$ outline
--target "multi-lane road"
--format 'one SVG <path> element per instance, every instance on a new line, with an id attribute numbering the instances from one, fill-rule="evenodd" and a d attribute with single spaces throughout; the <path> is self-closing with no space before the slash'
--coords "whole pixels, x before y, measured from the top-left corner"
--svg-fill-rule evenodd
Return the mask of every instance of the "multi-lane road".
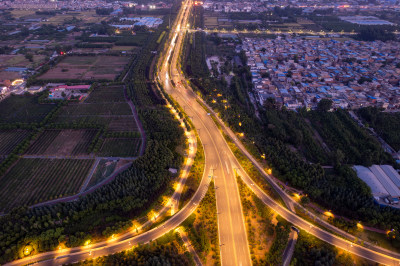
<path id="1" fill-rule="evenodd" d="M 183 38 L 182 28 L 186 27 L 191 7 L 191 0 L 187 0 L 183 5 L 173 28 L 173 35 L 170 47 L 164 60 L 158 76 L 168 93 L 184 108 L 186 113 L 190 116 L 204 146 L 205 158 L 205 170 L 200 184 L 192 199 L 182 209 L 161 225 L 139 235 L 134 230 L 125 234 L 103 242 L 76 248 L 59 250 L 36 255 L 9 263 L 11 265 L 18 265 L 31 263 L 39 261 L 41 265 L 57 265 L 84 260 L 88 258 L 106 255 L 128 249 L 140 243 L 146 243 L 161 236 L 179 226 L 196 208 L 206 193 L 210 180 L 214 179 L 216 191 L 221 262 L 224 265 L 251 265 L 246 233 L 237 184 L 235 178 L 237 172 L 243 180 L 263 202 L 284 218 L 296 226 L 327 242 L 347 251 L 376 262 L 388 265 L 398 265 L 400 256 L 391 252 L 380 249 L 376 250 L 369 249 L 352 243 L 329 232 L 313 225 L 298 216 L 292 211 L 280 205 L 271 198 L 260 188 L 256 185 L 241 167 L 210 115 L 202 107 L 197 101 L 201 101 L 189 87 L 183 86 L 181 82 L 184 78 L 176 67 L 176 61 L 178 57 Z M 247 156 L 255 161 L 245 150 L 241 143 L 235 140 L 237 144 Z M 228 134 L 235 138 L 232 132 L 225 128 Z M 171 55 L 173 64 L 168 64 Z M 176 86 L 172 86 L 171 79 L 173 79 Z M 286 194 L 285 201 L 290 200 Z"/>
<path id="2" fill-rule="evenodd" d="M 170 66 L 166 63 L 163 64 L 158 76 L 164 87 L 165 91 L 177 101 L 184 109 L 187 115 L 192 118 L 192 121 L 199 134 L 200 139 L 205 147 L 206 166 L 206 172 L 210 171 L 216 187 L 216 198 L 221 265 L 251 265 L 251 260 L 250 255 L 239 192 L 235 176 L 235 172 L 239 167 L 222 135 L 212 119 L 197 101 L 193 91 L 179 83 L 183 80 L 177 67 L 180 49 L 182 45 L 184 34 L 182 34 L 187 25 L 191 7 L 191 1 L 189 1 L 182 20 L 178 20 L 177 31 L 172 39 L 165 62 L 172 62 Z M 172 86 L 171 79 L 176 86 Z"/>
<path id="3" fill-rule="evenodd" d="M 315 226 L 300 217 L 294 212 L 280 205 L 271 198 L 253 182 L 237 161 L 219 130 L 215 125 L 209 114 L 204 115 L 205 111 L 199 110 L 200 104 L 196 101 L 201 101 L 186 83 L 185 78 L 177 68 L 176 58 L 180 50 L 181 40 L 180 34 L 177 34 L 178 37 L 172 41 L 168 56 L 173 56 L 170 72 L 165 71 L 161 71 L 158 79 L 166 81 L 166 86 L 167 92 L 174 97 L 190 116 L 194 117 L 195 127 L 201 131 L 200 138 L 205 134 L 204 130 L 213 136 L 213 143 L 218 147 L 219 159 L 213 163 L 218 166 L 219 163 L 226 166 L 221 175 L 219 172 L 215 178 L 215 183 L 217 187 L 217 200 L 218 212 L 225 212 L 230 211 L 231 213 L 226 220 L 232 219 L 235 232 L 231 239 L 235 240 L 239 239 L 240 243 L 248 242 L 241 237 L 246 234 L 241 232 L 242 225 L 239 222 L 235 223 L 240 219 L 233 217 L 236 215 L 235 204 L 235 196 L 237 189 L 236 183 L 233 187 L 234 178 L 230 178 L 229 169 L 233 169 L 239 173 L 243 180 L 254 192 L 266 204 L 284 218 L 296 226 L 310 233 L 320 239 L 349 252 L 376 262 L 388 265 L 396 265 L 400 264 L 400 254 L 395 253 L 378 247 L 367 248 L 351 242 L 325 230 Z M 222 245 L 221 252 L 221 263 L 227 265 L 245 265 L 252 263 L 245 260 L 247 255 L 244 248 L 239 248 L 235 245 L 227 249 L 223 249 L 225 242 L 221 232 L 225 232 L 228 237 L 229 231 L 230 223 L 223 223 L 219 222 L 220 244 Z M 237 146 L 251 159 L 254 164 L 259 166 L 259 170 L 264 171 L 257 162 L 246 150 L 230 129 L 225 127 L 222 121 L 220 124 L 226 133 L 231 136 Z M 268 179 L 278 191 L 287 205 L 296 205 L 297 203 L 279 188 L 272 178 Z M 226 202 L 218 202 L 218 194 L 223 195 L 221 191 L 226 190 L 228 199 Z M 173 79 L 176 86 L 170 89 L 168 79 Z M 233 255 L 240 256 L 239 260 L 225 257 L 224 255 Z M 203 121 L 196 123 L 197 116 Z M 184 19 L 181 24 L 186 26 Z M 178 31 L 185 30 L 178 27 Z M 219 220 L 222 215 L 218 214 Z"/>

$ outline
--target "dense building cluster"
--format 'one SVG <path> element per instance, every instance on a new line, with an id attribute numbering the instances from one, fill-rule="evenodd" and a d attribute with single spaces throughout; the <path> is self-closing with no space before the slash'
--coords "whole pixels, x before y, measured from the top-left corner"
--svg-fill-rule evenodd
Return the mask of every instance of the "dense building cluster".
<path id="1" fill-rule="evenodd" d="M 275 39 L 245 38 L 242 45 L 237 47 L 237 51 L 244 50 L 248 58 L 248 64 L 251 70 L 252 78 L 258 99 L 262 103 L 268 98 L 275 98 L 277 103 L 284 105 L 291 110 L 303 107 L 314 108 L 321 98 L 332 98 L 335 107 L 342 108 L 357 108 L 367 106 L 377 106 L 389 109 L 398 109 L 400 105 L 400 89 L 399 85 L 400 63 L 400 47 L 398 42 L 363 42 L 352 40 L 341 40 L 313 38 L 288 37 L 284 38 L 279 37 Z"/>
<path id="2" fill-rule="evenodd" d="M 134 7 L 138 9 L 145 10 L 165 8 L 170 8 L 171 4 L 166 3 L 162 2 L 153 3 L 149 3 L 145 5 L 139 5 L 135 2 L 121 1 L 90 0 L 81 1 L 79 0 L 67 0 L 63 1 L 51 0 L 5 0 L 0 2 L 0 9 L 6 9 L 10 8 L 19 9 L 42 9 L 47 10 L 58 9 L 81 10 L 87 9 L 106 8 L 113 8 L 116 14 L 124 7 Z"/>
<path id="3" fill-rule="evenodd" d="M 339 12 L 346 11 L 352 12 L 358 10 L 379 11 L 387 9 L 388 10 L 400 10 L 398 1 L 394 0 L 389 1 L 381 0 L 375 1 L 375 3 L 367 3 L 363 1 L 352 0 L 336 2 L 330 2 L 314 0 L 300 1 L 286 0 L 282 0 L 275 2 L 269 2 L 261 0 L 257 1 L 229 1 L 229 2 L 217 0 L 206 0 L 202 6 L 207 10 L 217 12 L 223 12 L 227 13 L 234 12 L 263 12 L 271 10 L 277 6 L 283 7 L 288 6 L 299 8 L 302 8 L 304 12 L 311 12 L 315 10 L 333 9 Z"/>

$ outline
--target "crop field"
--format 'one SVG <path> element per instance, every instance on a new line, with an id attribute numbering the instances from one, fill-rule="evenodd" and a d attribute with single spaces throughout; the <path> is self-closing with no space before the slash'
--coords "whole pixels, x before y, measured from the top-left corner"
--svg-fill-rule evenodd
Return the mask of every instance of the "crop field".
<path id="1" fill-rule="evenodd" d="M 51 155 L 55 156 L 82 155 L 88 155 L 87 151 L 92 140 L 98 131 L 94 129 L 80 130 L 65 129 L 67 130 L 45 130 L 33 144 L 29 148 L 26 154 L 33 155 Z"/>
<path id="2" fill-rule="evenodd" d="M 69 21 L 75 17 L 76 18 L 86 23 L 98 23 L 101 21 L 106 19 L 106 17 L 103 17 L 97 16 L 94 10 L 87 10 L 89 11 L 71 12 L 67 12 L 62 14 L 58 14 L 49 18 L 48 21 L 43 21 L 39 24 L 48 24 L 59 25 L 63 25 L 65 21 Z"/>
<path id="3" fill-rule="evenodd" d="M 113 116 L 89 116 L 85 117 L 81 116 L 60 116 L 56 118 L 55 123 L 85 124 L 89 123 L 90 124 L 102 125 L 106 127 L 109 131 L 114 132 L 128 132 L 139 131 L 136 123 L 134 117 L 130 115 L 122 116 L 115 115 Z"/>
<path id="4" fill-rule="evenodd" d="M 26 17 L 24 16 L 34 15 L 35 13 L 35 11 L 31 10 L 12 10 L 11 13 L 13 17 L 17 18 Z"/>
<path id="5" fill-rule="evenodd" d="M 111 120 L 108 126 L 108 130 L 112 132 L 127 132 L 138 131 L 138 128 L 135 120 L 133 116 L 128 116 L 130 117 L 121 117 L 115 118 Z"/>
<path id="6" fill-rule="evenodd" d="M 104 141 L 104 142 L 102 147 L 99 153 L 100 156 L 126 157 L 132 157 L 137 156 L 140 148 L 141 143 L 141 139 L 139 138 L 109 138 Z"/>
<path id="7" fill-rule="evenodd" d="M 29 136 L 30 132 L 31 131 L 25 130 L 0 130 L 0 156 L 3 155 L 7 155 L 12 152 L 15 147 L 27 137 Z"/>
<path id="8" fill-rule="evenodd" d="M 77 193 L 93 164 L 93 160 L 53 159 L 55 160 L 45 159 L 20 159 L 17 163 L 11 170 L 1 178 L 0 187 L 0 211 L 10 210 L 11 208 L 23 205 L 32 205 L 39 202 L 53 199 Z"/>
<path id="9" fill-rule="evenodd" d="M 94 89 L 90 94 L 88 98 L 85 102 L 88 103 L 101 103 L 120 102 L 124 102 L 126 101 L 124 95 L 122 86 L 108 86 L 106 87 L 102 87 Z"/>
<path id="10" fill-rule="evenodd" d="M 106 104 L 102 103 L 83 103 L 79 104 L 70 104 L 63 107 L 60 116 L 80 116 L 101 115 L 132 115 L 132 112 L 128 103 L 110 103 Z"/>
<path id="11" fill-rule="evenodd" d="M 0 123 L 8 123 L 19 122 L 28 123 L 37 122 L 41 122 L 44 118 L 56 105 L 50 104 L 38 104 L 35 96 L 11 96 L 0 102 Z"/>
<path id="12" fill-rule="evenodd" d="M 122 72 L 125 66 L 129 61 L 129 57 L 115 56 L 68 56 L 60 62 L 54 67 L 38 78 L 47 80 L 56 79 L 63 79 L 67 80 L 69 79 L 92 80 L 100 80 L 104 79 L 109 80 L 114 80 L 118 74 Z"/>
<path id="13" fill-rule="evenodd" d="M 113 51 L 132 51 L 137 49 L 136 47 L 130 46 L 114 46 L 110 49 Z"/>
<path id="14" fill-rule="evenodd" d="M 11 55 L 1 54 L 0 57 L 0 69 L 4 69 L 8 67 L 20 67 L 35 68 L 41 63 L 45 61 L 45 55 L 33 55 L 33 60 L 31 63 L 28 59 L 27 60 L 23 54 Z M 0 72 L 0 80 L 9 80 L 13 81 L 14 80 L 22 77 L 21 73 L 15 72 L 10 72 L 3 70 L 1 71 Z"/>

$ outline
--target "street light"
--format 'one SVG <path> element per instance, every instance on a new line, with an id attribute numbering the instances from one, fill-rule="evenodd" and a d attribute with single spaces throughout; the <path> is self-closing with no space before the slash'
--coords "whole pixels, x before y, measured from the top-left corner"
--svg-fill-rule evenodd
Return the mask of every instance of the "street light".
<path id="1" fill-rule="evenodd" d="M 26 245 L 23 252 L 25 256 L 26 256 L 30 255 L 33 250 L 33 247 L 30 245 Z"/>

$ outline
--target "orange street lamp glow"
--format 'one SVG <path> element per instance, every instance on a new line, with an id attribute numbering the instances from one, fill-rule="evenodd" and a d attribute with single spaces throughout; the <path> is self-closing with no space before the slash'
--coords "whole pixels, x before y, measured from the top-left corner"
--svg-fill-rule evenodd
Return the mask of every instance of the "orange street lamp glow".
<path id="1" fill-rule="evenodd" d="M 239 126 L 242 126 L 242 124 L 243 123 L 239 122 Z"/>
<path id="2" fill-rule="evenodd" d="M 334 217 L 333 213 L 329 211 L 325 211 L 327 212 L 324 212 L 324 216 L 325 215 L 329 217 Z"/>
<path id="3" fill-rule="evenodd" d="M 85 241 L 84 245 L 87 246 L 91 243 L 91 240 L 86 240 L 88 241 Z"/>
<path id="4" fill-rule="evenodd" d="M 25 247 L 23 252 L 25 256 L 26 256 L 30 255 L 33 249 L 34 248 L 30 245 L 29 245 L 25 246 Z"/>
<path id="5" fill-rule="evenodd" d="M 239 133 L 240 138 L 241 137 L 244 137 L 244 133 Z"/>
<path id="6" fill-rule="evenodd" d="M 299 194 L 298 193 L 294 193 L 295 198 L 298 200 L 301 198 Z"/>
<path id="7" fill-rule="evenodd" d="M 267 170 L 267 174 L 270 175 L 272 174 L 272 169 L 270 168 L 268 169 Z"/>
<path id="8" fill-rule="evenodd" d="M 363 229 L 363 225 L 359 222 L 357 224 L 357 228 L 362 229 Z"/>
<path id="9" fill-rule="evenodd" d="M 263 159 L 267 158 L 266 157 L 265 154 L 262 154 L 261 157 Z"/>
<path id="10" fill-rule="evenodd" d="M 24 80 L 22 79 L 18 79 L 14 80 L 11 84 L 13 86 L 22 84 Z"/>

